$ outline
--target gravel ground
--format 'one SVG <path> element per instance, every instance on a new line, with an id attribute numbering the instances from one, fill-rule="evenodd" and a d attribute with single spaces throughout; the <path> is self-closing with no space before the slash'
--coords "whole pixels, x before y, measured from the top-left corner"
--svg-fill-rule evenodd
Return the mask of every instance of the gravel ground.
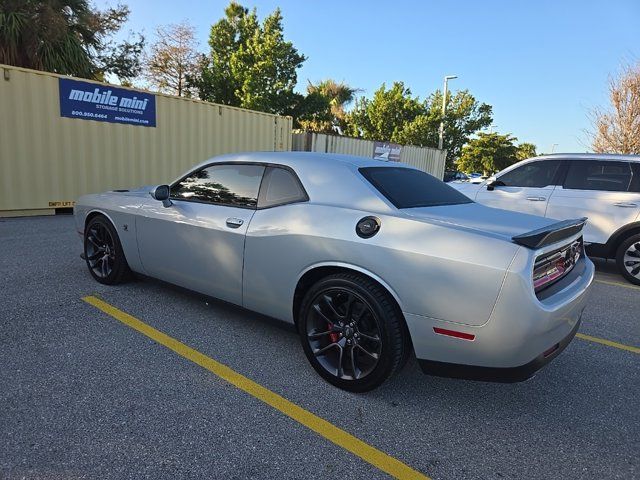
<path id="1" fill-rule="evenodd" d="M 292 326 L 149 279 L 115 287 L 105 287 L 92 280 L 79 255 L 81 248 L 70 217 L 41 217 L 0 220 L 0 478 L 385 478 L 380 471 L 210 373 L 83 302 L 81 297 L 93 294 L 248 377 L 435 479 L 640 478 L 640 355 L 576 338 L 562 355 L 530 381 L 517 384 L 495 384 L 444 379 L 422 375 L 415 361 L 382 387 L 363 396 L 340 391 L 323 382 L 308 365 Z M 624 282 L 609 264 L 598 261 L 598 275 L 580 332 L 634 346 L 640 346 L 640 290 L 602 282 Z"/>

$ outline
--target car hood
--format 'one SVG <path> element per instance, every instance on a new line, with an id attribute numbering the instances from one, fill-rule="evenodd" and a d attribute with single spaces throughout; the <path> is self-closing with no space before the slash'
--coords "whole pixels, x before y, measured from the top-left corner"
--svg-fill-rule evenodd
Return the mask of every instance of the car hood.
<path id="1" fill-rule="evenodd" d="M 413 218 L 441 223 L 463 228 L 482 232 L 503 238 L 510 241 L 513 236 L 525 233 L 556 223 L 558 220 L 548 219 L 543 217 L 489 207 L 476 203 L 429 207 L 423 207 L 403 209 L 403 213 Z"/>

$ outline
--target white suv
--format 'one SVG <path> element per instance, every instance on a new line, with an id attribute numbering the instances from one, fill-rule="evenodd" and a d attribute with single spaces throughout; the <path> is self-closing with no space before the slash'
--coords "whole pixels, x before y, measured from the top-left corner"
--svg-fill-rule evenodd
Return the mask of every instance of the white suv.
<path id="1" fill-rule="evenodd" d="M 589 217 L 584 232 L 584 239 L 589 254 L 596 257 L 615 258 L 619 269 L 623 276 L 632 283 L 640 284 L 640 155 L 583 154 L 555 154 L 524 160 L 502 171 L 478 185 L 454 183 L 450 184 L 477 202 L 493 207 L 560 219 Z"/>

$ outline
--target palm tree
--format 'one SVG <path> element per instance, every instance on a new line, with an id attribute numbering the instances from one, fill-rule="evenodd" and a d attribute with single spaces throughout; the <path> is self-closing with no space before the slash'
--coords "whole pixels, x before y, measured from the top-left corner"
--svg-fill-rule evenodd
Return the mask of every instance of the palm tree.
<path id="1" fill-rule="evenodd" d="M 116 46 L 109 41 L 109 37 L 118 30 L 128 17 L 129 11 L 125 5 L 103 11 L 92 9 L 88 0 L 0 0 L 0 63 L 70 75 L 87 78 L 102 78 L 105 73 L 113 73 L 123 78 L 130 78 L 136 74 L 139 67 L 137 56 L 141 53 L 143 39 L 133 43 L 125 41 Z"/>
<path id="2" fill-rule="evenodd" d="M 318 93 L 328 99 L 330 105 L 332 120 L 329 122 L 322 122 L 322 125 L 318 125 L 314 131 L 321 131 L 327 133 L 340 133 L 344 132 L 346 125 L 346 112 L 345 108 L 354 100 L 356 94 L 362 90 L 350 86 L 343 82 L 337 82 L 331 79 L 327 79 L 320 82 L 315 85 L 310 82 L 307 88 L 307 93 Z"/>

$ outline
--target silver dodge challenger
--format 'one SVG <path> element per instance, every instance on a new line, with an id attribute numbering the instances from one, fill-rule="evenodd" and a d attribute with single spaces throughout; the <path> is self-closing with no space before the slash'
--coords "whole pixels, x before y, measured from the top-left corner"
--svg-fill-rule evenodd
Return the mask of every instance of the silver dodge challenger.
<path id="1" fill-rule="evenodd" d="M 335 154 L 266 152 L 224 155 L 205 161 L 168 185 L 84 195 L 75 205 L 75 223 L 84 243 L 83 257 L 94 280 L 109 285 L 123 282 L 133 273 L 160 279 L 296 325 L 305 354 L 318 374 L 338 388 L 360 392 L 373 389 L 402 368 L 413 350 L 422 370 L 429 374 L 487 381 L 513 382 L 527 379 L 564 349 L 577 332 L 595 269 L 584 253 L 581 233 L 586 219 L 554 220 L 481 206 L 429 174 L 402 164 Z"/>

